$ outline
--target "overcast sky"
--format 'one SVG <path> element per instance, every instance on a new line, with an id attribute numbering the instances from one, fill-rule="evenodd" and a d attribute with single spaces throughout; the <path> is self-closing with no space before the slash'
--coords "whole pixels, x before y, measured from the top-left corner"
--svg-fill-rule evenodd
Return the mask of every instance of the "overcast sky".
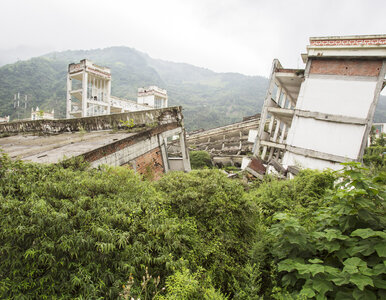
<path id="1" fill-rule="evenodd" d="M 284 67 L 303 67 L 299 54 L 304 52 L 310 36 L 369 34 L 386 34 L 386 0 L 289 0 L 285 1 L 237 0 L 120 0 L 0 0 L 0 56 L 26 49 L 29 55 L 37 55 L 52 51 L 101 48 L 113 46 L 128 46 L 147 53 L 153 57 L 178 62 L 184 62 L 203 67 L 219 72 L 238 72 L 243 74 L 268 76 L 272 60 L 278 58 Z"/>

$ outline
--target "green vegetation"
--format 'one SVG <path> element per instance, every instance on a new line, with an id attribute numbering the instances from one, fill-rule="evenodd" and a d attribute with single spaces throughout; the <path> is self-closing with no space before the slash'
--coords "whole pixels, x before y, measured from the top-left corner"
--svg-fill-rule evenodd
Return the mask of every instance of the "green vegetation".
<path id="1" fill-rule="evenodd" d="M 276 214 L 275 219 L 281 221 L 271 227 L 271 232 L 275 237 L 273 254 L 279 260 L 278 271 L 282 273 L 281 282 L 288 292 L 287 299 L 296 299 L 296 297 L 324 299 L 328 298 L 341 299 L 385 299 L 386 295 L 385 267 L 386 247 L 386 222 L 385 191 L 384 186 L 386 178 L 377 177 L 367 178 L 355 164 L 348 164 L 346 170 L 342 172 L 343 180 L 336 185 L 335 190 L 326 197 L 326 206 L 316 210 L 306 222 L 297 216 L 283 213 Z"/>
<path id="2" fill-rule="evenodd" d="M 381 134 L 381 136 L 377 139 L 372 138 L 372 144 L 367 148 L 366 149 L 363 157 L 363 161 L 366 165 L 376 169 L 377 170 L 381 170 L 386 171 L 386 139 L 385 134 Z"/>
<path id="3" fill-rule="evenodd" d="M 282 181 L 272 178 L 250 185 L 226 178 L 220 171 L 213 169 L 196 170 L 189 173 L 171 172 L 156 182 L 150 182 L 123 167 L 90 169 L 80 160 L 68 160 L 56 165 L 42 165 L 11 161 L 7 156 L 1 155 L 0 163 L 0 298 L 41 299 L 176 299 L 328 299 L 381 299 L 385 297 L 385 263 L 386 211 L 384 202 L 386 178 L 384 173 L 371 173 L 355 164 L 349 164 L 340 172 L 321 172 L 306 170 L 292 181 Z"/>
<path id="4" fill-rule="evenodd" d="M 211 168 L 212 167 L 212 163 L 210 154 L 208 152 L 204 151 L 190 151 L 189 153 L 191 165 L 192 169 L 201 169 L 205 167 Z"/>

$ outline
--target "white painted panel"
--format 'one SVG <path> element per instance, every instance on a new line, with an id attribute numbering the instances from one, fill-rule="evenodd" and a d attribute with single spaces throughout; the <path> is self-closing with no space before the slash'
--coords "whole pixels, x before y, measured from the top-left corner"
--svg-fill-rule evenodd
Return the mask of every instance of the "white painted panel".
<path id="1" fill-rule="evenodd" d="M 243 170 L 248 166 L 251 161 L 252 160 L 247 157 L 243 157 L 242 160 L 241 169 Z"/>
<path id="2" fill-rule="evenodd" d="M 287 143 L 292 146 L 309 149 L 354 159 L 358 156 L 364 132 L 365 126 L 349 124 L 343 124 L 321 121 L 309 118 L 296 117 L 291 128 L 291 135 L 287 138 Z"/>
<path id="3" fill-rule="evenodd" d="M 258 130 L 254 130 L 253 129 L 249 130 L 248 138 L 248 142 L 254 143 L 256 141 L 257 133 L 258 135 Z"/>
<path id="4" fill-rule="evenodd" d="M 376 81 L 344 80 L 322 78 L 314 78 L 310 77 L 302 84 L 296 108 L 310 111 L 341 115 L 363 118 L 366 118 L 371 104 L 373 100 Z"/>
<path id="5" fill-rule="evenodd" d="M 179 157 L 177 158 L 169 158 L 169 166 L 171 171 L 184 171 L 183 157 Z"/>
<path id="6" fill-rule="evenodd" d="M 296 166 L 301 168 L 302 169 L 308 168 L 313 169 L 323 170 L 328 169 L 338 170 L 343 168 L 343 166 L 339 163 L 335 163 L 328 161 L 304 156 L 295 154 L 288 151 L 284 154 L 283 161 L 283 166 L 287 168 L 289 166 Z"/>

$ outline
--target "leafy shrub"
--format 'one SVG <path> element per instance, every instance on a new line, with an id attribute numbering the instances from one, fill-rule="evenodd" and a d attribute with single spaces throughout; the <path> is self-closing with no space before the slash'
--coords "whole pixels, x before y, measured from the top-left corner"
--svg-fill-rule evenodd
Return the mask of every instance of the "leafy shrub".
<path id="1" fill-rule="evenodd" d="M 261 222 L 270 226 L 273 222 L 272 218 L 274 214 L 278 212 L 293 211 L 304 214 L 311 212 L 318 207 L 323 201 L 323 197 L 326 190 L 332 187 L 335 179 L 334 175 L 329 172 L 322 172 L 315 170 L 304 170 L 292 180 L 280 180 L 270 178 L 249 192 L 248 197 L 257 207 Z"/>
<path id="2" fill-rule="evenodd" d="M 192 169 L 201 169 L 206 167 L 210 168 L 212 167 L 212 163 L 210 154 L 208 152 L 204 151 L 191 151 L 189 152 L 191 165 Z"/>
<path id="3" fill-rule="evenodd" d="M 363 162 L 368 166 L 373 166 L 377 169 L 385 169 L 386 167 L 386 155 L 383 154 L 386 152 L 386 146 L 376 145 L 375 146 L 371 146 L 367 148 L 366 147 L 365 153 L 363 157 Z"/>
<path id="4" fill-rule="evenodd" d="M 329 298 L 342 299 L 384 299 L 386 295 L 386 283 L 385 279 L 386 269 L 384 262 L 386 255 L 386 223 L 385 190 L 384 185 L 378 185 L 379 178 L 372 178 L 364 174 L 365 170 L 354 164 L 347 164 L 345 169 L 339 173 L 340 181 L 326 198 L 326 205 L 316 210 L 313 216 L 313 225 L 307 227 L 295 216 L 283 213 L 276 214 L 275 218 L 281 222 L 272 226 L 271 232 L 277 239 L 272 248 L 273 253 L 279 261 L 278 266 L 278 271 L 282 272 L 281 282 L 293 298 L 299 296 L 307 298 L 325 299 Z"/>
<path id="5" fill-rule="evenodd" d="M 184 268 L 180 271 L 178 271 L 166 280 L 166 290 L 167 294 L 164 296 L 157 297 L 157 299 L 162 300 L 179 300 L 183 299 L 190 300 L 224 300 L 227 298 L 218 291 L 211 285 L 210 278 L 203 278 L 202 273 L 198 272 L 192 274 L 188 269 Z"/>
<path id="6" fill-rule="evenodd" d="M 248 253 L 254 237 L 253 211 L 251 206 L 245 198 L 242 186 L 236 181 L 229 180 L 224 174 L 217 170 L 197 170 L 188 174 L 180 172 L 169 173 L 156 184 L 156 189 L 164 193 L 165 203 L 169 210 L 168 214 L 181 220 L 190 220 L 196 225 L 199 244 L 192 252 L 189 261 L 191 270 L 196 271 L 199 266 L 210 273 L 215 287 L 221 287 L 223 292 L 232 293 L 234 278 L 240 278 L 241 269 L 248 259 Z"/>
<path id="7" fill-rule="evenodd" d="M 176 268 L 180 268 L 185 262 L 178 257 L 187 249 L 195 249 L 194 241 L 188 237 L 194 236 L 195 226 L 188 220 L 184 221 L 168 216 L 167 211 L 161 207 L 160 195 L 146 182 L 141 182 L 140 178 L 125 168 L 106 168 L 102 170 L 79 171 L 73 168 L 64 169 L 60 166 L 31 164 L 12 162 L 3 155 L 0 159 L 0 246 L 0 298 L 16 298 L 20 297 L 34 299 L 59 297 L 65 299 L 81 297 L 90 299 L 99 298 L 116 299 L 131 272 L 135 278 L 141 278 L 147 265 L 151 272 L 165 278 L 173 273 Z"/>

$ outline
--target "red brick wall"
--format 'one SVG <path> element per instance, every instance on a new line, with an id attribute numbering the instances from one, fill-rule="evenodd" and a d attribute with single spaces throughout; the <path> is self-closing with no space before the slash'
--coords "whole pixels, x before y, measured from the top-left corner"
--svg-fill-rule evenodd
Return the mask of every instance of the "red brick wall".
<path id="1" fill-rule="evenodd" d="M 310 74 L 320 74 L 335 75 L 358 76 L 378 76 L 380 72 L 382 65 L 382 60 L 348 60 L 326 59 L 313 59 L 311 63 Z"/>
<path id="2" fill-rule="evenodd" d="M 164 172 L 164 167 L 162 159 L 161 149 L 158 147 L 140 156 L 135 159 L 136 171 L 139 173 L 152 180 L 156 180 L 160 178 Z"/>

